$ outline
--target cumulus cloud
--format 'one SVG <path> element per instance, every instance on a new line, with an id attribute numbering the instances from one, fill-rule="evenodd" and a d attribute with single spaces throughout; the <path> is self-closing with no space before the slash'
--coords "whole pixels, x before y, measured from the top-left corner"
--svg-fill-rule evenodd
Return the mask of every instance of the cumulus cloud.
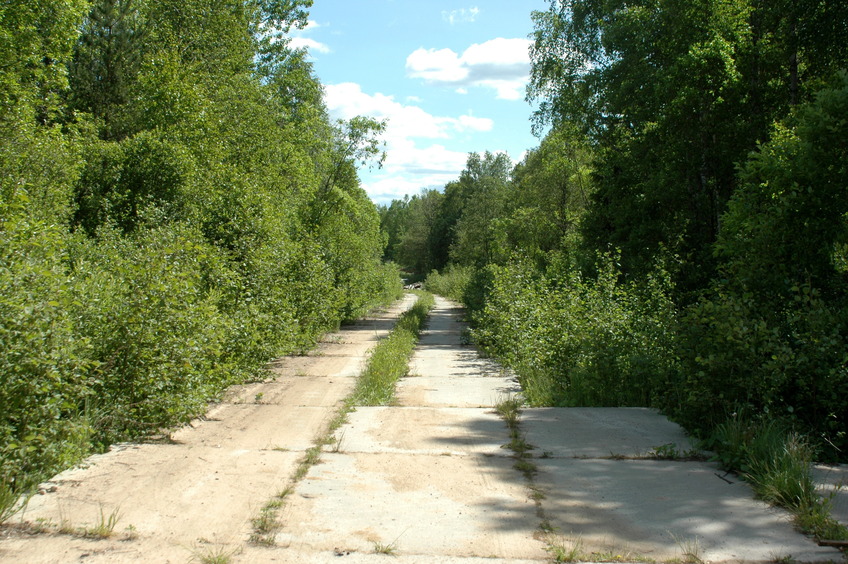
<path id="1" fill-rule="evenodd" d="M 289 41 L 289 46 L 298 49 L 305 49 L 312 53 L 319 53 L 326 54 L 332 52 L 331 48 L 326 44 L 305 36 L 323 25 L 313 20 L 308 20 L 307 25 L 302 29 L 292 29 Z"/>
<path id="2" fill-rule="evenodd" d="M 439 187 L 456 178 L 464 167 L 467 159 L 467 153 L 447 149 L 439 140 L 448 140 L 457 134 L 492 131 L 494 124 L 493 120 L 468 114 L 454 117 L 432 115 L 418 106 L 399 102 L 392 96 L 380 93 L 370 94 L 362 91 L 361 86 L 355 83 L 343 83 L 325 86 L 325 102 L 332 116 L 339 119 L 348 119 L 360 115 L 370 116 L 379 120 L 388 119 L 388 126 L 383 136 L 387 149 L 387 158 L 379 174 L 365 174 L 363 186 L 372 198 L 378 201 L 386 201 L 418 192 L 421 188 Z"/>
<path id="3" fill-rule="evenodd" d="M 328 45 L 322 43 L 310 38 L 300 37 L 291 37 L 289 44 L 291 48 L 298 49 L 304 48 L 311 52 L 326 53 L 332 52 Z"/>
<path id="4" fill-rule="evenodd" d="M 467 48 L 461 55 L 450 49 L 429 49 L 419 48 L 407 57 L 406 68 L 409 76 L 433 83 L 439 83 L 454 87 L 458 93 L 466 93 L 469 87 L 481 87 L 495 90 L 497 97 L 501 99 L 514 100 L 522 99 L 530 68 L 529 49 L 531 41 L 527 39 L 515 39 L 497 38 L 478 44 L 474 44 Z"/>
<path id="5" fill-rule="evenodd" d="M 480 12 L 479 8 L 475 6 L 468 9 L 463 8 L 463 9 L 448 11 L 442 11 L 442 19 L 452 25 L 459 23 L 473 23 L 476 19 Z"/>

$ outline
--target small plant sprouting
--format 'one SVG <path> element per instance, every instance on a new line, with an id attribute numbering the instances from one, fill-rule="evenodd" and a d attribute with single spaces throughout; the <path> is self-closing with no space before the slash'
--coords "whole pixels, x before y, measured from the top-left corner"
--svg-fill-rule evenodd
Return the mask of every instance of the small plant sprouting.
<path id="1" fill-rule="evenodd" d="M 82 536 L 89 538 L 105 539 L 113 536 L 115 528 L 120 518 L 120 514 L 117 508 L 107 516 L 102 505 L 100 507 L 100 515 L 97 523 L 91 527 L 81 530 Z"/>
<path id="2" fill-rule="evenodd" d="M 699 539 L 697 537 L 691 538 L 683 538 L 671 533 L 670 534 L 678 546 L 681 552 L 683 559 L 682 561 L 687 564 L 703 564 L 702 553 Z"/>
<path id="3" fill-rule="evenodd" d="M 224 545 L 220 545 L 210 548 L 192 550 L 192 555 L 191 562 L 197 561 L 201 564 L 228 564 L 232 561 L 232 557 L 239 552 L 239 548 L 227 549 Z"/>
<path id="4" fill-rule="evenodd" d="M 545 550 L 552 556 L 554 562 L 561 563 L 566 563 L 575 562 L 580 559 L 582 550 L 582 539 L 579 537 L 573 540 L 566 539 L 562 537 L 550 534 L 546 540 L 547 546 Z"/>
<path id="5" fill-rule="evenodd" d="M 256 392 L 254 399 L 255 399 L 255 403 L 259 404 L 262 403 L 262 400 L 264 396 L 264 392 L 258 392 L 257 394 Z"/>
<path id="6" fill-rule="evenodd" d="M 385 544 L 374 541 L 374 552 L 377 554 L 381 554 L 393 556 L 397 556 L 397 548 L 396 543 Z"/>

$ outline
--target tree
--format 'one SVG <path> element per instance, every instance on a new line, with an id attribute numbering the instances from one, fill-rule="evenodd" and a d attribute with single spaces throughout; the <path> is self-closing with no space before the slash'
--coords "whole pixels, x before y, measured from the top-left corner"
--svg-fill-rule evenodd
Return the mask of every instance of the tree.
<path id="1" fill-rule="evenodd" d="M 710 248 L 718 236 L 721 216 L 738 185 L 735 166 L 767 135 L 770 124 L 786 115 L 804 83 L 813 84 L 844 60 L 844 48 L 827 49 L 816 38 L 811 24 L 826 15 L 840 23 L 827 25 L 828 29 L 844 29 L 845 8 L 837 3 L 805 3 L 784 17 L 778 4 L 742 0 L 602 2 L 598 0 L 552 1 L 548 11 L 534 13 L 535 26 L 529 99 L 540 101 L 536 124 L 577 123 L 596 145 L 595 191 L 583 231 L 589 245 L 601 251 L 609 245 L 621 248 L 624 271 L 637 275 L 646 273 L 660 249 L 672 248 L 687 261 L 677 280 L 683 292 L 705 287 L 716 269 Z"/>
<path id="2" fill-rule="evenodd" d="M 93 6 L 83 25 L 82 31 L 70 69 L 71 81 L 75 108 L 91 113 L 103 122 L 102 138 L 109 140 L 119 140 L 126 135 L 115 122 L 117 112 L 128 102 L 133 83 L 139 71 L 144 53 L 146 28 L 134 0 L 98 0 Z"/>

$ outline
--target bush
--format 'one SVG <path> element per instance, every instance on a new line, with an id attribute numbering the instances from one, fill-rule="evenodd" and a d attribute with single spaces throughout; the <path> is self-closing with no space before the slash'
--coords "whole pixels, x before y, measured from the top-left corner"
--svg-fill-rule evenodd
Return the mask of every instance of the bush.
<path id="1" fill-rule="evenodd" d="M 155 431 L 188 421 L 203 411 L 207 402 L 228 382 L 227 366 L 221 362 L 227 342 L 229 323 L 218 311 L 215 292 L 208 291 L 202 274 L 209 269 L 214 253 L 198 234 L 187 228 L 175 226 L 142 231 L 132 237 L 123 237 L 115 230 L 100 228 L 97 241 L 77 236 L 72 255 L 72 273 L 77 300 L 71 310 L 75 320 L 75 332 L 90 342 L 89 359 L 96 364 L 88 379 L 87 414 L 97 434 L 97 443 L 103 448 L 113 441 Z"/>
<path id="2" fill-rule="evenodd" d="M 438 271 L 434 270 L 425 278 L 424 287 L 430 292 L 451 299 L 458 302 L 464 303 L 466 293 L 474 278 L 475 268 L 471 266 L 462 266 L 451 264 L 441 273 Z"/>
<path id="3" fill-rule="evenodd" d="M 675 341 L 676 311 L 669 297 L 670 287 L 667 275 L 660 269 L 642 286 L 622 283 L 614 254 L 599 260 L 597 278 L 585 279 L 562 261 L 555 261 L 544 275 L 528 263 L 514 262 L 504 267 L 489 267 L 493 277 L 491 293 L 484 309 L 476 318 L 479 323 L 474 332 L 475 337 L 518 373 L 529 402 L 534 405 L 587 406 L 651 406 L 657 404 L 669 375 L 676 370 Z"/>
<path id="4" fill-rule="evenodd" d="M 70 281 L 64 271 L 66 232 L 61 228 L 32 218 L 28 212 L 28 199 L 20 193 L 11 203 L 0 203 L 0 344 L 0 481 L 17 491 L 30 487 L 44 474 L 75 462 L 87 452 L 88 425 L 80 416 L 80 407 L 88 392 L 88 340 L 75 332 L 74 319 L 70 312 L 74 297 Z"/>

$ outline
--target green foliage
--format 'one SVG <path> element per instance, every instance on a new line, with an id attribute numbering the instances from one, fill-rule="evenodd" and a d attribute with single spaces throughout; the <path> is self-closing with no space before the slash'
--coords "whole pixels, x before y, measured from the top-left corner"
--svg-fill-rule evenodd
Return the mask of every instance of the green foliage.
<path id="1" fill-rule="evenodd" d="M 154 133 L 144 132 L 119 143 L 109 142 L 95 142 L 88 148 L 84 158 L 86 162 L 76 188 L 76 211 L 74 222 L 93 235 L 100 226 L 110 222 L 127 234 L 147 220 L 161 221 L 178 217 L 180 205 L 193 166 L 183 147 L 163 139 Z"/>
<path id="2" fill-rule="evenodd" d="M 539 273 L 528 262 L 516 261 L 502 267 L 490 267 L 493 274 L 492 287 L 483 312 L 475 318 L 479 324 L 474 333 L 476 338 L 518 373 L 530 405 L 601 406 L 653 405 L 662 394 L 665 380 L 675 369 L 674 348 L 675 309 L 669 298 L 669 279 L 660 268 L 645 287 L 622 283 L 614 255 L 603 257 L 598 266 L 599 274 L 596 279 L 586 279 L 562 261 L 555 261 L 547 273 Z"/>
<path id="3" fill-rule="evenodd" d="M 0 349 L 0 474 L 5 484 L 19 491 L 31 485 L 32 474 L 46 467 L 57 467 L 75 462 L 86 451 L 87 423 L 79 418 L 78 401 L 85 396 L 90 362 L 86 357 L 87 339 L 75 332 L 73 316 L 70 312 L 73 302 L 71 282 L 64 273 L 64 234 L 61 228 L 30 217 L 24 212 L 28 201 L 21 195 L 12 202 L 0 205 L 0 341 L 3 345 Z"/>
<path id="4" fill-rule="evenodd" d="M 475 268 L 471 266 L 462 266 L 451 264 L 441 273 L 437 271 L 432 271 L 427 277 L 424 283 L 425 287 L 429 292 L 449 298 L 460 303 L 464 302 L 465 295 L 474 277 Z"/>
<path id="5" fill-rule="evenodd" d="M 89 374 L 86 406 L 88 418 L 97 431 L 97 442 L 104 446 L 117 438 L 147 433 L 185 422 L 203 411 L 206 402 L 227 382 L 226 367 L 221 361 L 228 337 L 228 321 L 216 308 L 216 294 L 206 290 L 202 274 L 214 268 L 214 255 L 195 232 L 185 228 L 158 228 L 144 231 L 133 237 L 123 237 L 117 232 L 101 228 L 97 241 L 78 237 L 72 251 L 71 264 L 77 300 L 72 312 L 76 321 L 76 333 L 90 342 L 89 358 L 97 365 Z"/>
<path id="6" fill-rule="evenodd" d="M 7 2 L 0 7 L 2 68 L 0 78 L 0 326 L 0 481 L 13 495 L 111 442 L 167 429 L 200 414 L 225 385 L 256 377 L 274 356 L 307 348 L 325 331 L 401 293 L 397 267 L 381 263 L 385 243 L 376 209 L 359 185 L 355 166 L 380 157 L 379 135 L 385 126 L 365 117 L 332 125 L 323 106 L 321 86 L 303 52 L 290 49 L 283 32 L 305 25 L 310 0 L 205 2 L 200 0 L 70 0 L 57 3 Z"/>

